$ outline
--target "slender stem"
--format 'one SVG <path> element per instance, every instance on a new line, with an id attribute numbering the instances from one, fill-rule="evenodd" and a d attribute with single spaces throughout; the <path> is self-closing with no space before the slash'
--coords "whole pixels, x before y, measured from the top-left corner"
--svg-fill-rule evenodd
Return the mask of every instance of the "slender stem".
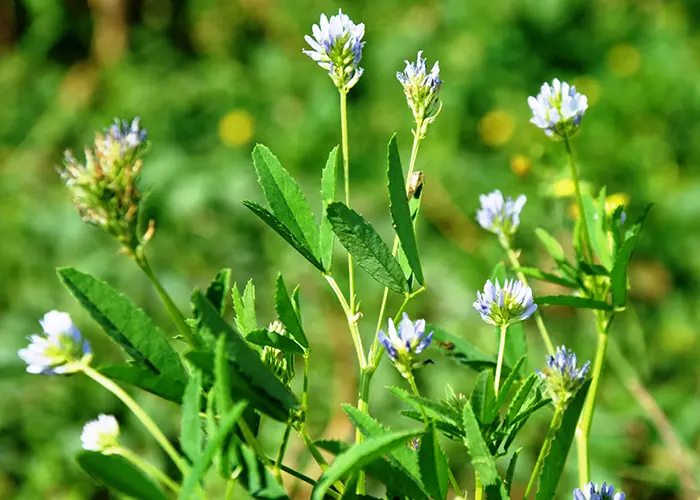
<path id="1" fill-rule="evenodd" d="M 232 500 L 236 482 L 232 476 L 227 482 L 227 486 L 226 488 L 224 500 Z"/>
<path id="2" fill-rule="evenodd" d="M 261 460 L 266 467 L 274 467 L 272 460 L 267 456 L 261 444 L 255 436 L 244 418 L 238 420 L 237 424 L 246 442 Z"/>
<path id="3" fill-rule="evenodd" d="M 304 482 L 313 486 L 316 486 L 316 481 L 313 479 L 289 467 L 282 464 L 281 466 L 281 470 L 286 473 Z M 326 494 L 336 499 L 340 499 L 341 497 L 336 491 L 332 490 L 327 490 Z"/>
<path id="4" fill-rule="evenodd" d="M 447 471 L 448 469 L 448 477 L 451 484 L 455 493 L 455 495 L 460 496 L 462 495 L 462 492 L 458 482 L 452 471 L 450 467 L 448 466 Z"/>
<path id="5" fill-rule="evenodd" d="M 150 266 L 150 265 L 144 254 L 137 254 L 134 258 L 137 264 L 143 271 L 150 280 L 174 323 L 180 335 L 194 348 L 198 348 L 198 343 L 192 332 L 186 323 L 184 317 L 158 279 Z"/>
<path id="6" fill-rule="evenodd" d="M 140 405 L 119 386 L 111 380 L 86 364 L 81 367 L 82 372 L 119 398 L 142 423 L 171 459 L 184 476 L 189 473 L 189 467 L 170 442 L 155 423 L 146 412 L 142 409 Z"/>
<path id="7" fill-rule="evenodd" d="M 525 491 L 524 500 L 528 499 L 530 494 L 536 483 L 543 465 L 545 459 L 549 453 L 551 445 L 557 430 L 560 426 L 563 415 L 566 406 L 560 403 L 555 406 L 555 411 L 549 428 L 544 442 L 541 448 L 532 473 Z"/>
<path id="8" fill-rule="evenodd" d="M 347 91 L 339 88 L 340 98 L 341 130 L 342 142 L 342 149 L 344 172 L 345 201 L 347 206 L 350 207 L 350 185 L 349 164 L 348 133 L 347 110 Z M 354 271 L 352 255 L 348 252 L 348 267 L 349 285 L 350 307 L 351 311 L 355 314 L 355 294 Z"/>
<path id="9" fill-rule="evenodd" d="M 291 421 L 288 421 L 285 430 L 275 463 L 275 475 L 281 483 L 282 480 L 280 467 L 284 458 L 288 443 L 291 433 L 292 428 Z"/>
<path id="10" fill-rule="evenodd" d="M 505 351 L 506 338 L 507 330 L 507 325 L 502 325 L 500 329 L 500 336 L 499 349 L 496 370 L 495 376 L 494 385 L 495 394 L 498 395 L 500 384 L 501 374 Z"/>
<path id="11" fill-rule="evenodd" d="M 570 141 L 568 137 L 564 137 L 564 143 L 567 154 L 571 177 L 574 185 L 575 194 L 579 213 L 579 218 L 583 235 L 583 243 L 584 257 L 586 254 L 592 263 L 593 256 L 583 204 L 578 175 L 573 152 Z"/>
<path id="12" fill-rule="evenodd" d="M 137 467 L 143 470 L 147 474 L 151 476 L 177 494 L 180 490 L 180 485 L 178 484 L 157 468 L 144 460 L 135 453 L 128 449 L 120 447 L 111 452 L 120 455 Z"/>
<path id="13" fill-rule="evenodd" d="M 419 398 L 421 397 L 417 386 L 415 380 L 413 373 L 409 371 L 408 373 L 404 375 L 408 382 L 415 396 Z M 430 424 L 428 417 L 422 404 L 421 403 L 420 407 L 424 422 L 426 426 Z"/>
<path id="14" fill-rule="evenodd" d="M 599 331 L 598 336 L 598 344 L 593 369 L 591 387 L 588 393 L 576 433 L 578 450 L 578 455 L 579 481 L 582 486 L 589 482 L 589 463 L 590 459 L 589 450 L 589 438 L 595 406 L 604 364 L 608 341 L 608 335 L 603 331 Z"/>
<path id="15" fill-rule="evenodd" d="M 300 429 L 299 434 L 310 453 L 321 469 L 324 471 L 328 468 L 328 463 L 318 449 L 313 441 L 310 437 L 305 429 Z"/>
<path id="16" fill-rule="evenodd" d="M 511 265 L 517 271 L 515 271 L 518 278 L 524 285 L 529 286 L 528 281 L 524 274 L 516 269 L 520 269 L 520 263 L 517 255 L 506 238 L 498 238 L 506 254 Z M 551 356 L 555 354 L 554 346 L 539 309 L 537 309 L 534 314 L 536 325 L 548 352 Z"/>
<path id="17" fill-rule="evenodd" d="M 325 274 L 324 276 L 327 281 L 335 293 L 345 313 L 349 329 L 353 340 L 359 364 L 361 369 L 364 369 L 366 365 L 366 360 L 360 334 L 355 316 L 350 306 L 347 302 L 340 288 L 335 280 L 332 276 Z"/>
<path id="18" fill-rule="evenodd" d="M 475 490 L 474 499 L 477 500 L 483 500 L 484 496 L 484 492 L 483 487 L 477 476 L 475 479 Z"/>

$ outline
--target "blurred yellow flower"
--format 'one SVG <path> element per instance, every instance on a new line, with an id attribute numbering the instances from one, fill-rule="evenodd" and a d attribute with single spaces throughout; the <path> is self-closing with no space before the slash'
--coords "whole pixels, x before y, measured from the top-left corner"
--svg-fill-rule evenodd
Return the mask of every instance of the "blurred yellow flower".
<path id="1" fill-rule="evenodd" d="M 503 110 L 494 110 L 483 116 L 479 123 L 479 131 L 482 142 L 490 146 L 495 147 L 503 146 L 512 138 L 515 127 L 515 119 L 511 114 Z"/>
<path id="2" fill-rule="evenodd" d="M 510 167 L 513 173 L 520 177 L 526 176 L 530 171 L 532 164 L 531 158 L 520 154 L 515 154 L 511 159 L 510 163 Z"/>
<path id="3" fill-rule="evenodd" d="M 638 71 L 641 65 L 641 57 L 638 50 L 634 46 L 627 44 L 615 45 L 608 53 L 607 60 L 607 65 L 610 72 L 617 76 L 621 77 L 632 76 Z"/>
<path id="4" fill-rule="evenodd" d="M 621 205 L 624 206 L 628 206 L 630 201 L 630 196 L 626 193 L 615 193 L 607 196 L 605 205 L 606 212 L 610 214 L 613 213 L 616 208 Z"/>
<path id="5" fill-rule="evenodd" d="M 599 82 L 593 76 L 583 75 L 572 80 L 572 84 L 575 85 L 578 91 L 587 97 L 589 107 L 594 104 L 599 100 L 601 89 Z"/>
<path id="6" fill-rule="evenodd" d="M 226 145 L 232 147 L 238 147 L 245 146 L 252 138 L 254 131 L 254 120 L 251 114 L 244 110 L 233 110 L 223 116 L 219 123 L 218 131 L 221 141 Z"/>
<path id="7" fill-rule="evenodd" d="M 564 178 L 557 181 L 553 184 L 552 189 L 552 193 L 554 197 L 560 198 L 573 196 L 575 193 L 575 189 L 574 184 L 572 180 L 568 178 Z"/>

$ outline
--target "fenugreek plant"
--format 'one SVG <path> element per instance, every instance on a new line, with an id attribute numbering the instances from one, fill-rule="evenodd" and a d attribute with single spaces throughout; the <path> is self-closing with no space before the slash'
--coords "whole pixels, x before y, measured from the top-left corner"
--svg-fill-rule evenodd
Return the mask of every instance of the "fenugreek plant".
<path id="1" fill-rule="evenodd" d="M 112 393 L 133 413 L 167 455 L 178 472 L 170 476 L 120 443 L 118 420 L 105 414 L 85 425 L 78 462 L 96 480 L 121 493 L 137 499 L 194 498 L 251 498 L 288 499 L 284 478 L 312 484 L 312 498 L 374 498 L 366 494 L 367 476 L 374 478 L 371 494 L 393 499 L 512 498 L 555 499 L 568 454 L 576 439 L 580 488 L 559 495 L 576 500 L 624 500 L 625 494 L 604 483 L 600 488 L 590 477 L 589 437 L 614 317 L 626 308 L 628 292 L 627 268 L 637 243 L 647 209 L 632 222 L 622 206 L 607 210 L 605 187 L 596 199 L 582 192 L 571 139 L 581 127 L 588 100 L 573 87 L 556 79 L 529 100 L 534 124 L 565 148 L 578 207 L 571 254 L 543 228 L 534 230 L 555 264 L 553 270 L 522 266 L 516 241 L 526 197 L 508 198 L 497 190 L 481 197 L 475 220 L 500 240 L 509 269 L 498 264 L 474 299 L 474 310 L 495 330 L 499 343 L 496 353 L 482 353 L 467 336 L 454 335 L 423 319 L 411 319 L 406 309 L 426 290 L 430 277 L 424 274 L 416 237 L 416 226 L 425 185 L 423 173 L 415 170 L 419 148 L 442 109 L 440 70 L 437 61 L 430 71 L 421 51 L 397 75 L 415 122 L 409 165 L 404 171 L 395 134 L 388 142 L 386 166 L 386 193 L 395 236 L 388 245 L 371 223 L 352 208 L 347 97 L 363 74 L 364 27 L 341 12 L 314 24 L 305 54 L 326 71 L 339 94 L 340 145 L 330 152 L 322 172 L 320 224 L 301 189 L 271 150 L 260 144 L 252 152 L 253 164 L 268 207 L 247 200 L 242 203 L 316 269 L 337 299 L 354 346 L 360 380 L 356 404 L 342 406 L 357 432 L 352 443 L 309 435 L 309 359 L 314 355 L 312 330 L 302 320 L 300 287 L 290 289 L 280 273 L 274 292 L 275 317 L 260 321 L 256 314 L 255 288 L 251 280 L 242 291 L 232 281 L 230 269 L 220 271 L 205 291 L 193 290 L 190 311 L 180 312 L 159 281 L 146 256 L 147 244 L 156 234 L 156 221 L 143 223 L 139 177 L 149 145 L 139 120 L 117 121 L 86 148 L 84 160 L 68 152 L 60 172 L 82 219 L 113 236 L 122 250 L 150 279 L 173 322 L 160 328 L 141 308 L 103 281 L 72 268 L 58 268 L 59 278 L 78 302 L 124 352 L 126 363 L 103 366 L 67 312 L 50 311 L 40 322 L 44 334 L 31 335 L 29 347 L 18 352 L 32 375 L 85 375 Z M 592 366 L 562 345 L 556 348 L 541 313 L 549 305 L 588 309 L 594 317 L 598 339 Z M 458 394 L 447 385 L 444 400 L 426 399 L 419 392 L 414 373 L 430 364 L 423 351 L 440 348 L 462 368 L 478 372 L 471 395 Z M 405 405 L 403 428 L 390 430 L 370 412 L 369 399 L 373 375 L 383 358 L 397 369 L 407 386 L 387 389 Z M 514 449 L 516 438 L 535 412 L 551 413 L 549 427 L 539 429 L 542 443 L 523 494 L 511 489 L 521 449 Z M 122 385 L 149 392 L 178 406 L 182 425 L 175 445 Z M 354 279 L 361 269 L 384 289 L 376 325 L 364 316 Z M 286 450 L 291 434 L 297 434 L 322 471 L 317 478 L 285 465 Z M 461 483 L 441 446 L 448 439 L 464 444 L 460 462 L 470 459 L 475 478 Z M 270 419 L 284 424 L 276 454 L 270 457 L 258 440 L 262 421 Z M 571 290 L 568 294 L 534 297 L 527 278 L 547 281 Z M 345 248 L 348 268 L 339 285 L 335 275 L 336 239 Z M 549 353 L 545 360 L 526 360 L 528 342 L 542 342 Z M 523 322 L 533 321 L 541 337 L 525 338 Z M 338 200 L 336 185 L 342 167 L 344 195 Z M 400 297 L 398 310 L 389 310 L 389 294 Z M 225 318 L 230 295 L 235 313 L 234 322 Z M 302 377 L 301 394 L 291 390 L 294 377 Z M 371 342 L 367 346 L 360 331 L 371 328 Z M 531 373 L 528 365 L 542 368 Z"/>

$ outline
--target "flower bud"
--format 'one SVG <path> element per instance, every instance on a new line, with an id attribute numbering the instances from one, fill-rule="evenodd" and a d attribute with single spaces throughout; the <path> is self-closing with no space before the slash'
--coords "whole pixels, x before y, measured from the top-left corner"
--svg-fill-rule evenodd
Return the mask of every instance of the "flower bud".
<path id="1" fill-rule="evenodd" d="M 265 346 L 262 351 L 261 358 L 263 362 L 283 384 L 288 385 L 294 377 L 295 373 L 294 360 L 292 355 L 287 355 L 282 351 L 270 346 Z M 289 336 L 284 326 L 280 321 L 276 320 L 267 327 L 269 331 L 277 333 L 282 336 Z"/>
<path id="2" fill-rule="evenodd" d="M 119 447 L 118 439 L 119 435 L 119 426 L 115 416 L 100 414 L 97 419 L 87 422 L 84 427 L 81 436 L 82 446 L 85 450 L 105 453 Z"/>
<path id="3" fill-rule="evenodd" d="M 554 356 L 547 355 L 547 368 L 542 372 L 537 372 L 541 380 L 545 381 L 547 393 L 555 404 L 565 403 L 574 396 L 586 380 L 590 367 L 590 362 L 587 362 L 579 368 L 577 366 L 577 356 L 573 352 L 562 345 L 557 348 Z"/>
<path id="4" fill-rule="evenodd" d="M 426 66 L 426 59 L 421 57 L 423 51 L 419 51 L 416 62 L 405 61 L 406 65 L 404 72 L 397 72 L 397 78 L 402 85 L 407 99 L 408 104 L 412 111 L 416 122 L 420 129 L 416 131 L 420 138 L 424 137 L 427 131 L 427 127 L 441 111 L 441 103 L 439 99 L 439 94 L 442 82 L 439 78 L 439 65 L 437 61 L 428 74 Z"/>
<path id="5" fill-rule="evenodd" d="M 433 332 L 426 334 L 425 329 L 426 325 L 425 320 L 421 319 L 414 323 L 410 319 L 407 313 L 403 313 L 403 319 L 399 322 L 398 331 L 391 317 L 388 321 L 388 335 L 381 329 L 378 335 L 378 340 L 386 350 L 392 361 L 401 374 L 406 377 L 410 376 L 411 370 L 415 367 L 414 358 L 430 345 L 433 336 Z"/>

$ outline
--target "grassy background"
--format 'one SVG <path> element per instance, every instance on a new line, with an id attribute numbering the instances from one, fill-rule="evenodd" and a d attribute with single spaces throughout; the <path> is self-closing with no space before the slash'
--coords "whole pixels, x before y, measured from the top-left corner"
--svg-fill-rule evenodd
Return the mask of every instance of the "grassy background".
<path id="1" fill-rule="evenodd" d="M 384 182 L 386 142 L 395 131 L 406 162 L 411 142 L 411 116 L 394 73 L 421 48 L 430 63 L 440 59 L 444 107 L 420 150 L 418 165 L 427 179 L 418 239 L 430 288 L 409 310 L 494 352 L 497 340 L 471 307 L 475 294 L 501 256 L 496 240 L 473 222 L 479 194 L 498 188 L 510 195 L 528 194 L 518 241 L 527 265 L 550 266 L 532 231 L 540 225 L 564 240 L 570 239 L 572 199 L 563 149 L 530 124 L 526 97 L 536 93 L 542 81 L 558 77 L 577 84 L 591 104 L 575 144 L 586 189 L 595 192 L 602 186 L 629 203 L 631 215 L 647 202 L 656 202 L 631 270 L 634 304 L 613 327 L 613 334 L 689 449 L 697 449 L 700 433 L 697 362 L 700 261 L 700 171 L 699 3 L 690 1 L 630 0 L 519 0 L 335 2 L 308 0 L 65 0 L 0 2 L 0 399 L 0 499 L 109 499 L 73 462 L 83 423 L 100 412 L 117 414 L 123 424 L 124 441 L 153 462 L 168 467 L 158 448 L 116 400 L 80 376 L 68 379 L 28 376 L 16 353 L 47 309 L 68 310 L 93 345 L 100 363 L 122 356 L 60 286 L 53 268 L 69 264 L 103 278 L 150 311 L 165 328 L 172 327 L 148 282 L 107 236 L 80 222 L 54 169 L 66 147 L 78 151 L 115 117 L 140 116 L 152 142 L 141 184 L 150 191 L 146 209 L 159 228 L 149 251 L 155 269 L 184 311 L 192 287 L 203 287 L 220 267 L 232 267 L 238 283 L 255 279 L 260 320 L 271 321 L 274 275 L 283 271 L 287 283 L 301 283 L 305 322 L 314 348 L 311 421 L 313 436 L 346 438 L 353 432 L 338 405 L 355 400 L 356 370 L 352 346 L 339 308 L 319 275 L 239 203 L 244 199 L 262 200 L 249 156 L 255 142 L 268 143 L 320 211 L 320 172 L 329 150 L 340 141 L 337 94 L 327 75 L 302 53 L 303 39 L 320 15 L 344 7 L 353 20 L 366 23 L 365 74 L 349 96 L 353 205 L 389 239 L 391 231 Z M 593 426 L 593 478 L 624 486 L 630 499 L 680 499 L 674 459 L 632 397 L 608 369 Z M 546 317 L 556 342 L 569 344 L 585 359 L 594 356 L 594 324 L 589 316 L 553 309 Z M 465 393 L 471 390 L 475 375 L 433 351 L 436 364 L 420 372 L 419 385 L 426 394 L 442 396 L 446 382 Z M 375 379 L 370 411 L 398 428 L 409 424 L 397 416 L 398 402 L 383 386 L 403 383 L 385 362 Z M 369 343 L 382 289 L 360 272 L 358 286 L 365 318 L 360 324 Z M 517 479 L 522 490 L 547 424 L 544 412 L 520 441 L 525 448 Z M 143 395 L 139 400 L 174 438 L 177 434 L 177 408 Z M 472 477 L 462 445 L 445 443 L 461 484 L 468 486 Z M 527 324 L 533 366 L 541 366 L 543 349 L 534 325 Z M 288 459 L 302 466 L 307 460 L 299 443 L 293 440 Z M 270 422 L 263 431 L 271 446 L 280 429 Z M 567 476 L 562 493 L 576 484 L 573 458 Z M 345 284 L 342 252 L 338 250 L 336 271 Z M 299 499 L 309 492 L 295 486 Z"/>

